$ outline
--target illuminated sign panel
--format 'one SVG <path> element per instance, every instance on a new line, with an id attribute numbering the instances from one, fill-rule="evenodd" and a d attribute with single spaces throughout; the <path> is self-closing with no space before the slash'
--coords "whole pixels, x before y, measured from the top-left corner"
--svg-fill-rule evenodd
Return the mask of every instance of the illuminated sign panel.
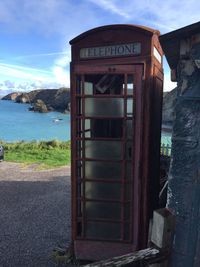
<path id="1" fill-rule="evenodd" d="M 84 48 L 80 49 L 80 57 L 81 59 L 92 58 L 111 57 L 137 55 L 139 55 L 141 52 L 141 43 L 131 43 L 127 44 L 124 44 L 108 46 L 96 47 Z"/>

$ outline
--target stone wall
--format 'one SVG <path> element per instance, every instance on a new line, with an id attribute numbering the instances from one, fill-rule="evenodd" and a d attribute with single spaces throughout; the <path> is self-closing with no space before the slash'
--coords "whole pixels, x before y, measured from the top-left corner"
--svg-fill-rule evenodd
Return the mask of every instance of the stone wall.
<path id="1" fill-rule="evenodd" d="M 200 70 L 195 63 L 195 59 L 199 57 L 200 59 L 200 36 L 196 37 L 197 42 L 192 44 L 191 39 L 186 40 L 182 40 L 180 49 L 181 57 L 177 70 L 177 78 L 178 82 L 177 93 L 178 95 L 175 110 L 175 116 L 172 140 L 172 157 L 169 174 L 168 207 L 176 214 L 176 226 L 172 257 L 172 267 L 195 267 L 200 266 Z"/>

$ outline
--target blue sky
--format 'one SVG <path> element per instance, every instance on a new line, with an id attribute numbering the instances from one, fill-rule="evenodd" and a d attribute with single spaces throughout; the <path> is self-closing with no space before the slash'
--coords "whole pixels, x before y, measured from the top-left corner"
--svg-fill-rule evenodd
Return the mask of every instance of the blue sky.
<path id="1" fill-rule="evenodd" d="M 142 0 L 138 1 L 132 0 L 0 0 L 0 7 L 0 93 L 7 89 L 11 89 L 15 91 L 22 91 L 31 90 L 39 88 L 58 88 L 62 86 L 69 86 L 69 71 L 70 51 L 69 40 L 86 30 L 103 25 L 121 23 L 136 24 L 148 26 L 159 30 L 163 34 L 195 22 L 199 21 L 200 0 L 187 0 L 178 1 L 170 0 L 166 1 L 154 0 Z M 176 84 L 170 82 L 169 69 L 165 61 L 164 67 L 165 71 L 165 82 L 164 89 L 169 90 L 175 87 Z"/>

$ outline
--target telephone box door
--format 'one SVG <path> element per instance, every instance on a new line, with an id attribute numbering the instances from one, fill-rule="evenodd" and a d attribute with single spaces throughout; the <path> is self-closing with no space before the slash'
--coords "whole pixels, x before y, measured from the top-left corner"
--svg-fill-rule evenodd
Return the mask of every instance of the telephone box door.
<path id="1" fill-rule="evenodd" d="M 139 213 L 140 205 L 140 163 L 142 104 L 142 81 L 143 65 L 123 65 L 95 66 L 75 65 L 72 78 L 72 149 L 75 155 L 72 161 L 72 172 L 73 192 L 72 201 L 73 206 L 72 210 L 73 222 L 73 239 L 81 256 L 81 249 L 80 242 L 84 240 L 91 241 L 100 241 L 108 244 L 107 249 L 107 253 L 109 256 L 109 247 L 113 250 L 110 242 L 117 243 L 119 249 L 127 242 L 127 252 L 137 249 L 139 240 L 140 217 Z"/>

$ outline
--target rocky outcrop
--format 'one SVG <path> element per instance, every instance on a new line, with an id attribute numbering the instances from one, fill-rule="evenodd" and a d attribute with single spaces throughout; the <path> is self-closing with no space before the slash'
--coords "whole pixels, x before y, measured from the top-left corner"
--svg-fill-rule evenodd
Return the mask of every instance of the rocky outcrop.
<path id="1" fill-rule="evenodd" d="M 10 94 L 2 98 L 2 100 L 8 100 L 13 100 L 18 103 L 29 103 L 33 106 L 28 110 L 43 112 L 54 111 L 64 112 L 68 112 L 70 107 L 69 102 L 70 104 L 70 92 L 69 88 L 61 88 L 59 89 L 46 89 L 36 90 L 26 93 L 12 93 L 13 97 L 11 98 Z M 14 99 L 14 94 L 17 94 L 15 98 Z"/>
<path id="2" fill-rule="evenodd" d="M 2 100 L 10 100 L 15 101 L 18 96 L 22 94 L 19 92 L 13 92 L 15 93 L 10 93 L 7 95 L 3 97 L 2 96 Z"/>
<path id="3" fill-rule="evenodd" d="M 36 97 L 37 95 L 41 90 L 33 90 L 35 91 L 31 91 L 27 93 L 22 93 L 16 97 L 15 102 L 20 103 L 31 103 L 35 102 L 38 98 Z"/>
<path id="4" fill-rule="evenodd" d="M 46 104 L 41 99 L 37 99 L 33 106 L 33 109 L 32 110 L 37 112 L 44 113 L 48 112 L 48 110 Z"/>
<path id="5" fill-rule="evenodd" d="M 59 89 L 47 89 L 35 90 L 28 93 L 11 93 L 1 99 L 4 100 L 11 100 L 15 101 L 19 103 L 29 103 L 33 106 L 30 110 L 42 112 L 51 111 L 68 112 L 70 109 L 70 89 L 68 88 L 61 88 Z M 177 90 L 176 88 L 169 92 L 165 92 L 163 98 L 163 123 L 167 123 L 166 124 L 170 123 L 171 124 L 173 120 L 173 116 L 174 108 L 176 101 Z M 39 108 L 37 100 L 41 100 L 43 103 L 43 105 L 40 101 Z M 45 104 L 46 108 L 43 108 Z"/>
<path id="6" fill-rule="evenodd" d="M 162 120 L 163 124 L 171 124 L 173 122 L 174 118 L 174 108 L 176 103 L 177 89 L 178 88 L 176 88 L 171 91 L 167 92 L 164 93 L 163 100 Z"/>

